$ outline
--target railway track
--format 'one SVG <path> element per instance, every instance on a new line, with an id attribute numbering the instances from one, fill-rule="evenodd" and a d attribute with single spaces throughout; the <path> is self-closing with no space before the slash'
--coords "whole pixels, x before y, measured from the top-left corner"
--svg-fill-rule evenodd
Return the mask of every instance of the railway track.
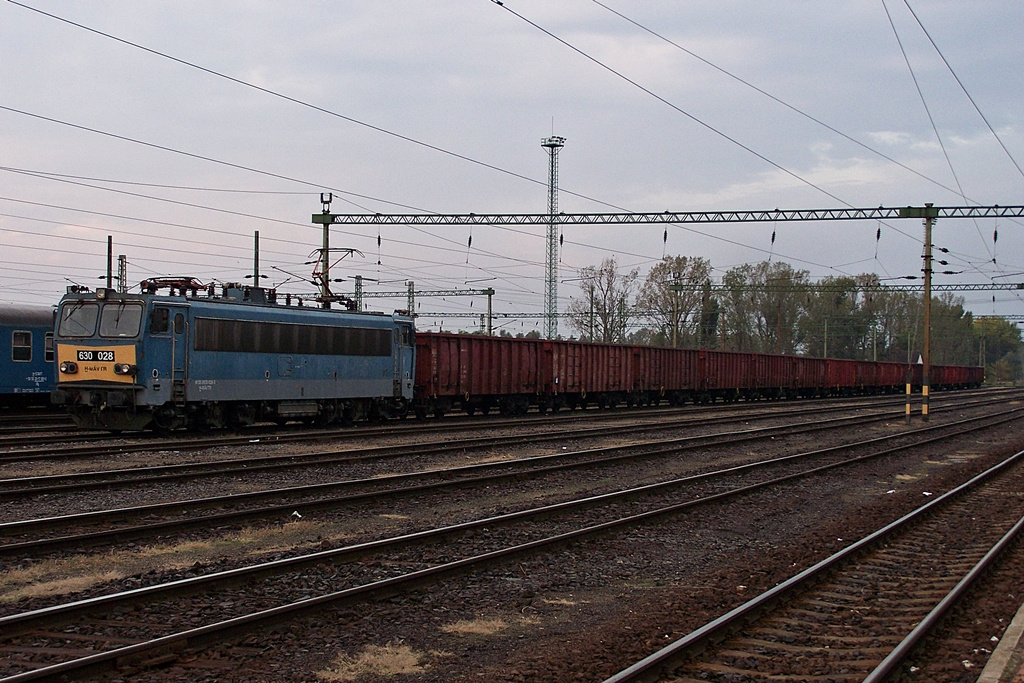
<path id="1" fill-rule="evenodd" d="M 788 435 L 805 434 L 859 426 L 892 419 L 885 411 L 861 416 L 814 420 L 764 427 L 746 427 L 734 431 L 655 440 L 648 438 L 637 444 L 558 452 L 546 455 L 444 468 L 402 472 L 367 471 L 364 477 L 219 496 L 61 515 L 0 523 L 0 557 L 11 557 L 141 539 L 198 529 L 276 519 L 292 514 L 307 515 L 317 511 L 391 498 L 427 495 L 441 490 L 496 485 L 503 481 L 550 475 L 561 471 L 617 466 L 631 461 L 676 456 L 682 452 L 783 438 Z M 433 444 L 421 450 L 406 446 L 337 457 L 347 464 L 392 458 L 411 459 L 462 448 L 493 446 L 493 439 Z M 884 442 L 920 439 L 925 433 L 940 433 L 958 428 L 959 422 L 893 434 L 879 439 Z M 61 491 L 57 486 L 45 490 L 17 489 L 2 491 L 4 496 L 53 494 Z M 522 444 L 524 436 L 503 437 L 497 442 Z M 1010 409 L 994 416 L 995 421 L 1018 413 L 1021 409 Z M 962 405 L 939 410 L 959 410 Z M 325 460 L 317 458 L 316 465 L 322 466 Z M 555 435 L 559 442 L 567 437 Z M 256 463 L 249 473 L 259 468 Z"/>
<path id="2" fill-rule="evenodd" d="M 448 435 L 453 431 L 441 429 L 442 440 L 411 442 L 399 445 L 255 456 L 199 462 L 21 477 L 0 478 L 0 494 L 9 500 L 26 497 L 104 488 L 125 487 L 187 480 L 191 481 L 198 477 L 226 476 L 329 466 L 345 466 L 357 463 L 429 456 L 458 449 L 477 450 L 504 446 L 578 440 L 619 434 L 627 428 L 631 434 L 647 434 L 686 428 L 699 429 L 767 419 L 775 420 L 806 415 L 811 412 L 816 415 L 851 411 L 850 405 L 810 410 L 803 406 L 767 412 L 679 417 L 667 415 L 640 423 L 625 423 L 617 421 L 609 425 L 591 428 L 580 422 L 538 425 L 527 434 L 452 439 Z M 948 410 L 996 405 L 1006 401 L 1000 397 L 946 404 Z M 873 410 L 863 417 L 892 420 L 892 410 Z M 522 428 L 522 423 L 504 426 Z M 453 433 L 466 431 L 461 425 Z"/>
<path id="3" fill-rule="evenodd" d="M 17 443 L 16 437 L 29 433 L 48 432 L 46 433 L 73 431 L 77 429 L 67 415 L 53 412 L 40 410 L 35 412 L 17 412 L 9 414 L 0 414 L 0 448 L 10 442 Z"/>
<path id="4" fill-rule="evenodd" d="M 532 508 L 441 528 L 370 541 L 343 548 L 148 587 L 0 618 L 0 631 L 9 636 L 0 642 L 9 659 L 0 669 L 8 681 L 42 680 L 59 676 L 91 676 L 118 667 L 172 662 L 178 649 L 200 647 L 330 606 L 354 605 L 407 592 L 490 567 L 504 566 L 608 534 L 622 534 L 641 525 L 700 508 L 722 505 L 751 493 L 857 465 L 920 445 L 920 441 L 887 449 L 874 439 L 872 452 L 850 458 L 848 449 L 837 448 L 722 469 L 697 476 Z M 994 419 L 952 427 L 963 435 L 990 428 Z M 932 426 L 930 439 L 953 439 L 948 427 L 940 437 Z M 245 584 L 245 600 L 237 599 L 240 584 Z M 1017 420 L 1016 412 L 996 419 Z"/>
<path id="5" fill-rule="evenodd" d="M 879 683 L 908 667 L 915 648 L 1008 548 L 1014 547 L 1024 528 L 1024 501 L 1019 493 L 1024 487 L 1024 452 L 1019 452 L 996 466 L 749 601 L 607 679 L 605 683 L 669 680 L 680 683 L 715 680 L 819 680 Z"/>
<path id="6" fill-rule="evenodd" d="M 882 395 L 869 398 L 754 402 L 725 405 L 673 407 L 665 406 L 641 409 L 590 410 L 511 418 L 497 418 L 460 416 L 422 422 L 390 422 L 382 426 L 333 429 L 317 429 L 288 427 L 271 429 L 256 427 L 241 433 L 163 437 L 148 432 L 139 439 L 96 432 L 70 431 L 71 438 L 47 436 L 20 436 L 0 439 L 0 464 L 23 462 L 65 461 L 74 459 L 117 455 L 130 452 L 154 452 L 170 450 L 195 450 L 247 445 L 257 439 L 262 443 L 294 443 L 324 441 L 336 442 L 340 440 L 355 442 L 373 437 L 460 431 L 475 431 L 485 425 L 489 428 L 521 427 L 527 424 L 569 424 L 614 418 L 626 420 L 635 418 L 645 420 L 667 415 L 696 416 L 719 413 L 724 410 L 737 414 L 772 414 L 786 409 L 778 406 L 813 406 L 814 410 L 829 411 L 842 410 L 859 405 L 877 407 L 882 405 L 903 406 L 906 398 L 896 395 Z M 1019 390 L 986 390 L 943 393 L 957 397 L 1005 395 L 1021 395 Z M 101 446 L 78 446 L 81 441 L 106 443 Z"/>

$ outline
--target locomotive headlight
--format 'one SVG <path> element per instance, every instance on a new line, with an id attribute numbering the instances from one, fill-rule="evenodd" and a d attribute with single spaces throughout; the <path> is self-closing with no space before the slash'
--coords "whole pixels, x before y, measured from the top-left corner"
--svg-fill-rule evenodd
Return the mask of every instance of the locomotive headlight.
<path id="1" fill-rule="evenodd" d="M 137 369 L 134 365 L 122 363 L 118 363 L 113 366 L 114 373 L 120 375 L 134 375 Z"/>
<path id="2" fill-rule="evenodd" d="M 69 361 L 64 361 L 60 363 L 59 369 L 61 373 L 68 374 L 73 374 L 77 373 L 78 369 L 77 363 Z"/>

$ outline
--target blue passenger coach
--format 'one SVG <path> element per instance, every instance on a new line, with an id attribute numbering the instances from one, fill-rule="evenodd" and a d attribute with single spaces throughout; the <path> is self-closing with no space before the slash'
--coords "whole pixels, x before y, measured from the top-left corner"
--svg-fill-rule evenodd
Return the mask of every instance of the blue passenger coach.
<path id="1" fill-rule="evenodd" d="M 413 321 L 405 316 L 316 308 L 280 302 L 273 290 L 228 284 L 217 290 L 186 279 L 143 281 L 141 294 L 121 294 L 105 288 L 92 292 L 69 292 L 60 302 L 56 329 L 57 381 L 53 402 L 65 406 L 82 427 L 116 430 L 233 427 L 266 420 L 281 423 L 293 420 L 324 424 L 370 417 L 404 415 L 412 398 L 414 350 Z"/>
<path id="2" fill-rule="evenodd" d="M 46 404 L 54 383 L 54 357 L 53 342 L 54 310 L 50 307 L 3 305 L 0 309 L 0 405 L 18 407 L 38 403 Z"/>

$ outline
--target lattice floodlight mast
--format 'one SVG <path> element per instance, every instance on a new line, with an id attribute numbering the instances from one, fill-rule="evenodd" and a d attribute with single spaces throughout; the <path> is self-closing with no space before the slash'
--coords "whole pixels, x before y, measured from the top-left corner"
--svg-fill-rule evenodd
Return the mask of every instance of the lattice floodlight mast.
<path id="1" fill-rule="evenodd" d="M 542 139 L 542 147 L 546 149 L 549 156 L 549 177 L 547 210 L 548 220 L 545 285 L 544 307 L 545 319 L 545 338 L 555 339 L 558 334 L 558 311 L 557 292 L 558 270 L 558 214 L 557 199 L 558 177 L 558 152 L 564 146 L 565 138 L 557 135 Z"/>

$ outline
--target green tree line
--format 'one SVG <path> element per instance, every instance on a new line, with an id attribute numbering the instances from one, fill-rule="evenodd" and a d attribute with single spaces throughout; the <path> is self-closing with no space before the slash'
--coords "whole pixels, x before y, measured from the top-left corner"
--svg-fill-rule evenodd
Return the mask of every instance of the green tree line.
<path id="1" fill-rule="evenodd" d="M 578 338 L 592 341 L 789 354 L 852 359 L 916 362 L 921 354 L 924 322 L 922 297 L 918 293 L 885 289 L 875 274 L 828 278 L 811 283 L 808 272 L 776 260 L 738 266 L 727 271 L 720 286 L 711 287 L 711 262 L 701 257 L 665 256 L 641 282 L 637 269 L 621 274 L 614 257 L 579 271 L 582 296 L 571 298 L 566 310 L 568 324 Z M 964 308 L 964 299 L 947 291 L 931 300 L 931 362 L 935 364 L 985 365 L 988 381 L 1009 381 L 1021 378 L 1023 347 L 1019 327 L 1001 318 L 976 318 Z"/>

